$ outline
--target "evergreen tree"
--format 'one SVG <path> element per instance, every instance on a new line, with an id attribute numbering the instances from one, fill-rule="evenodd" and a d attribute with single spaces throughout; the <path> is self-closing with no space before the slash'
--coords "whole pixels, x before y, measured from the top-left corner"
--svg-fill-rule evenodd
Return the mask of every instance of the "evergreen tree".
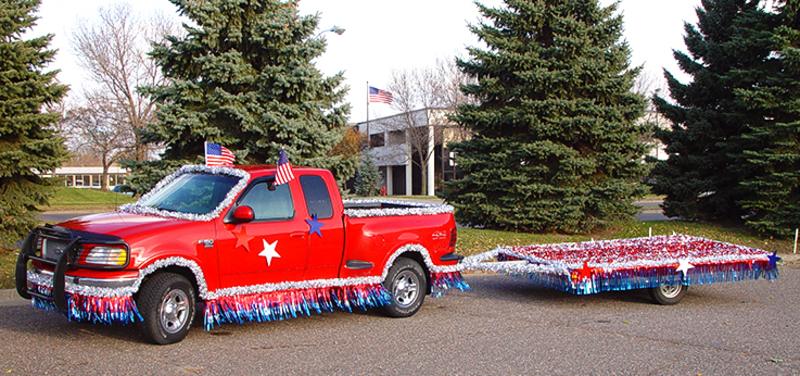
<path id="1" fill-rule="evenodd" d="M 374 196 L 380 193 L 378 187 L 383 181 L 378 168 L 369 150 L 365 150 L 362 155 L 356 176 L 354 188 L 357 195 L 362 196 Z"/>
<path id="2" fill-rule="evenodd" d="M 659 97 L 653 98 L 657 108 L 674 125 L 669 129 L 657 131 L 656 135 L 667 147 L 668 160 L 657 162 L 653 170 L 655 193 L 667 195 L 662 208 L 667 216 L 694 220 L 737 219 L 751 213 L 739 203 L 753 199 L 753 187 L 739 183 L 762 173 L 760 167 L 746 162 L 742 152 L 747 148 L 760 149 L 765 145 L 747 135 L 766 120 L 761 111 L 748 108 L 735 93 L 737 89 L 761 86 L 770 63 L 772 29 L 776 18 L 758 7 L 759 0 L 704 0 L 697 10 L 698 20 L 696 27 L 687 23 L 685 41 L 689 55 L 675 50 L 674 55 L 681 69 L 692 77 L 692 82 L 683 84 L 667 71 L 665 73 L 674 105 Z"/>
<path id="3" fill-rule="evenodd" d="M 347 88 L 340 88 L 343 78 L 342 73 L 324 78 L 312 61 L 325 51 L 325 40 L 313 37 L 319 16 L 298 16 L 297 0 L 280 1 L 276 0 L 171 0 L 196 26 L 185 25 L 186 37 L 169 36 L 165 43 L 156 43 L 152 54 L 170 83 L 151 91 L 158 103 L 157 122 L 149 127 L 145 141 L 162 142 L 167 146 L 162 158 L 168 160 L 202 163 L 204 141 L 219 143 L 237 154 L 237 163 L 276 163 L 282 146 L 294 166 L 305 165 L 331 169 L 339 181 L 344 181 L 354 173 L 357 158 L 332 155 L 329 150 L 339 142 L 344 132 L 350 104 L 342 104 Z"/>
<path id="4" fill-rule="evenodd" d="M 7 245 L 25 237 L 28 231 L 38 223 L 34 216 L 40 212 L 37 208 L 47 204 L 56 184 L 53 180 L 38 177 L 34 171 L 46 172 L 54 170 L 69 158 L 62 137 L 56 136 L 50 126 L 59 120 L 60 115 L 56 113 L 43 113 L 43 105 L 59 102 L 69 88 L 54 82 L 57 71 L 43 72 L 44 67 L 54 59 L 55 51 L 46 49 L 53 35 L 26 40 L 22 39 L 23 34 L 33 27 L 37 18 L 33 14 L 40 4 L 40 0 L 11 0 L 0 3 L 0 84 L 0 244 Z"/>
<path id="5" fill-rule="evenodd" d="M 474 133 L 473 139 L 454 145 L 457 163 L 465 177 L 448 183 L 448 189 L 443 197 L 457 209 L 459 223 L 517 230 L 578 232 L 632 217 L 638 211 L 633 205 L 634 198 L 642 196 L 647 189 L 638 182 L 647 171 L 642 161 L 647 147 L 638 141 L 645 129 L 635 124 L 645 108 L 643 98 L 630 91 L 640 68 L 629 68 L 629 47 L 621 40 L 623 28 L 622 16 L 614 14 L 617 6 L 601 7 L 596 0 L 505 0 L 506 7 L 493 9 L 479 5 L 481 13 L 490 21 L 470 28 L 488 46 L 488 50 L 469 48 L 470 60 L 458 62 L 459 68 L 479 82 L 462 87 L 465 93 L 479 99 L 480 105 L 462 104 L 453 119 Z"/>
<path id="6" fill-rule="evenodd" d="M 761 174 L 743 180 L 743 186 L 755 192 L 755 197 L 741 202 L 744 208 L 752 211 L 753 215 L 747 219 L 749 226 L 764 234 L 790 236 L 800 225 L 800 11 L 800 1 L 795 0 L 782 3 L 777 14 L 779 25 L 774 32 L 772 48 L 778 53 L 770 55 L 769 64 L 765 70 L 767 76 L 762 85 L 737 90 L 737 96 L 743 99 L 750 109 L 762 114 L 764 121 L 756 125 L 748 136 L 752 146 L 745 149 L 743 157 Z"/>

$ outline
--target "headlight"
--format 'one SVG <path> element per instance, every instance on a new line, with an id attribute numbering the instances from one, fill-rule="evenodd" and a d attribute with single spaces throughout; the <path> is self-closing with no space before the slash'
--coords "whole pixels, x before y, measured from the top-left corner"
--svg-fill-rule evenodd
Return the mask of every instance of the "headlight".
<path id="1" fill-rule="evenodd" d="M 128 252 L 127 248 L 115 246 L 89 246 L 84 248 L 79 257 L 79 263 L 86 264 L 118 266 L 122 266 L 126 265 L 128 257 Z"/>

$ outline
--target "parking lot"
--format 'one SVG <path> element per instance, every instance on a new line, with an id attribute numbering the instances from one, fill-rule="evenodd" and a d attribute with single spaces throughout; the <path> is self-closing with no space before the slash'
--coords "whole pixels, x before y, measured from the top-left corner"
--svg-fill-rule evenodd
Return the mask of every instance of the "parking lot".
<path id="1" fill-rule="evenodd" d="M 428 298 L 419 313 L 408 319 L 389 319 L 376 312 L 330 313 L 280 322 L 226 325 L 209 332 L 202 330 L 200 315 L 186 340 L 166 347 L 144 344 L 134 326 L 117 327 L 72 323 L 55 313 L 31 309 L 26 301 L 8 297 L 0 303 L 0 372 L 7 374 L 179 374 L 196 375 L 311 374 L 618 374 L 678 374 L 682 375 L 741 374 L 800 374 L 800 268 L 796 265 L 782 266 L 778 281 L 771 282 L 762 280 L 692 286 L 684 302 L 671 307 L 653 304 L 646 293 L 639 291 L 580 296 L 532 286 L 526 281 L 498 275 L 473 274 L 466 276 L 474 291 L 456 292 L 437 299 Z"/>

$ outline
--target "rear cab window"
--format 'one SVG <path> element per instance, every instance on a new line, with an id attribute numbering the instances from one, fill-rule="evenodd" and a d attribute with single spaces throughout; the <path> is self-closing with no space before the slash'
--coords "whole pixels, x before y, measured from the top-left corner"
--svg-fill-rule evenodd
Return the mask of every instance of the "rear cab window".
<path id="1" fill-rule="evenodd" d="M 333 217 L 333 209 L 329 190 L 323 178 L 316 175 L 302 175 L 299 179 L 302 187 L 309 216 L 316 214 L 318 219 L 327 219 Z"/>

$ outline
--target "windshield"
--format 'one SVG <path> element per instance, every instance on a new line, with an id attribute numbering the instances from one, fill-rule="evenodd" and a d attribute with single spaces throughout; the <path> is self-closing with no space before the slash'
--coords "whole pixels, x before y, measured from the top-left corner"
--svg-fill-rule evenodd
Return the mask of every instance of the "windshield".
<path id="1" fill-rule="evenodd" d="M 153 194 L 140 200 L 137 204 L 143 206 L 171 212 L 193 214 L 208 214 L 215 210 L 224 199 L 230 190 L 239 182 L 241 178 L 223 175 L 213 175 L 198 173 L 186 173 L 173 180 Z"/>

